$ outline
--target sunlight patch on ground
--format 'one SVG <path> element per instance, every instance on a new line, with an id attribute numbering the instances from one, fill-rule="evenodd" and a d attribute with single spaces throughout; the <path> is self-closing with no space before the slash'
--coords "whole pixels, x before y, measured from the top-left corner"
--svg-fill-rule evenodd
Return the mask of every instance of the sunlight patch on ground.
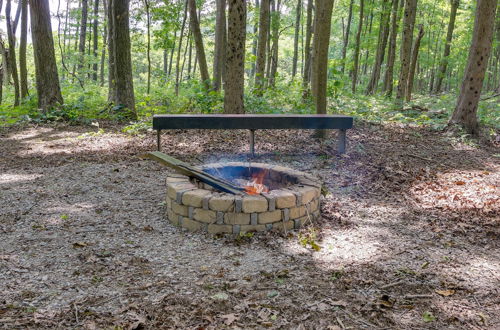
<path id="1" fill-rule="evenodd" d="M 33 138 L 55 131 L 51 128 L 42 128 L 40 127 L 36 129 L 30 129 L 21 131 L 21 132 L 10 135 L 9 138 L 13 140 L 20 140 L 33 139 Z"/>
<path id="2" fill-rule="evenodd" d="M 319 262 L 328 262 L 335 263 L 335 266 L 353 263 L 354 262 L 358 263 L 370 261 L 373 261 L 380 256 L 381 248 L 381 243 L 377 240 L 373 238 L 372 233 L 370 234 L 358 231 L 355 232 L 351 231 L 337 232 L 339 231 L 327 231 L 321 243 L 322 248 L 319 252 L 314 254 L 315 260 Z M 377 229 L 377 234 L 380 234 L 381 229 Z"/>
<path id="3" fill-rule="evenodd" d="M 500 284 L 500 261 L 482 257 L 478 257 L 474 259 L 471 259 L 470 263 L 459 268 L 457 273 L 464 274 L 471 279 L 472 279 L 475 285 L 482 288 L 493 287 L 497 288 Z M 488 276 L 485 275 L 489 272 Z"/>
<path id="4" fill-rule="evenodd" d="M 78 204 L 69 205 L 62 207 L 54 207 L 46 209 L 46 214 L 50 216 L 42 222 L 47 225 L 58 225 L 66 223 L 69 221 L 74 221 L 77 217 L 83 213 L 87 213 L 95 208 L 95 204 L 85 203 L 76 203 Z"/>
<path id="5" fill-rule="evenodd" d="M 42 174 L 19 174 L 4 173 L 0 174 L 0 184 L 6 184 L 19 183 L 23 181 L 31 181 L 43 176 Z"/>
<path id="6" fill-rule="evenodd" d="M 410 192 L 421 207 L 426 208 L 465 209 L 477 208 L 487 211 L 497 208 L 500 200 L 500 176 L 498 172 L 482 171 L 456 171 L 448 173 L 438 173 L 436 178 L 432 180 L 418 181 L 410 188 Z"/>

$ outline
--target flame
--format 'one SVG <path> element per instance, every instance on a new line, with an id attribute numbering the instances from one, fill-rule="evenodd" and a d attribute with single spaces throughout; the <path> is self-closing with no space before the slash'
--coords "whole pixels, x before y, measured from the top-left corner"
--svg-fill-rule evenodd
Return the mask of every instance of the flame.
<path id="1" fill-rule="evenodd" d="M 248 181 L 246 185 L 244 187 L 246 193 L 253 195 L 257 195 L 263 192 L 268 192 L 269 188 L 265 185 L 263 184 L 264 178 L 267 172 L 267 170 L 261 170 L 252 174 L 252 179 Z"/>

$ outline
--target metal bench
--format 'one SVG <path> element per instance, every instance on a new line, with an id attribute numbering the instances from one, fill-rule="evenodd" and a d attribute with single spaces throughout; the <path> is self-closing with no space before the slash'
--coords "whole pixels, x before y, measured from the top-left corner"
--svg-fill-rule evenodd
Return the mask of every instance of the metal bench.
<path id="1" fill-rule="evenodd" d="M 250 154 L 254 155 L 255 130 L 260 129 L 337 129 L 339 130 L 337 151 L 344 154 L 346 147 L 346 130 L 352 128 L 353 124 L 353 117 L 338 115 L 243 115 L 221 114 L 197 115 L 189 115 L 154 115 L 153 120 L 153 129 L 157 130 L 157 150 L 161 151 L 161 130 L 166 129 L 249 129 Z"/>

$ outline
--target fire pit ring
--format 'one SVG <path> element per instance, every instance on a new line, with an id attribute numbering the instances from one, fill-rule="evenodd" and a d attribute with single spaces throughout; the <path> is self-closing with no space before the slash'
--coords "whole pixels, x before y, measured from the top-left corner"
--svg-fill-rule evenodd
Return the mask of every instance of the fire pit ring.
<path id="1" fill-rule="evenodd" d="M 209 164 L 197 167 L 197 169 L 233 182 L 249 181 L 253 185 L 256 178 L 262 179 L 262 183 L 270 191 L 257 194 L 247 194 L 237 195 L 220 192 L 208 185 L 195 179 L 178 174 L 168 174 L 167 179 L 167 195 L 166 199 L 167 217 L 170 223 L 192 231 L 203 231 L 213 234 L 223 233 L 234 234 L 259 231 L 284 231 L 298 229 L 309 221 L 315 221 L 320 215 L 320 203 L 321 183 L 316 179 L 308 174 L 281 166 L 259 163 L 230 162 Z"/>

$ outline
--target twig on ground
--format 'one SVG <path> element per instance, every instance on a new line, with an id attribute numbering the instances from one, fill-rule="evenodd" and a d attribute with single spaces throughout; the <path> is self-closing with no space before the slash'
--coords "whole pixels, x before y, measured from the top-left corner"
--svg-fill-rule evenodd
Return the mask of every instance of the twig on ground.
<path id="1" fill-rule="evenodd" d="M 406 295 L 403 297 L 407 299 L 418 298 L 432 298 L 433 296 L 434 295 L 426 294 L 416 294 L 414 295 Z"/>
<path id="2" fill-rule="evenodd" d="M 371 323 L 360 318 L 356 317 L 352 314 L 345 310 L 340 310 L 342 311 L 350 317 L 353 321 L 357 321 L 363 324 L 368 326 L 372 329 L 379 329 L 381 328 Z"/>
<path id="3" fill-rule="evenodd" d="M 342 329 L 345 329 L 345 327 L 343 323 L 339 317 L 337 315 L 336 319 L 338 323 Z"/>
<path id="4" fill-rule="evenodd" d="M 386 289 L 402 284 L 406 281 L 402 280 L 399 280 L 401 281 L 394 282 L 380 287 L 379 289 L 383 290 Z"/>
<path id="5" fill-rule="evenodd" d="M 74 306 L 74 310 L 76 322 L 78 324 L 79 322 L 78 311 L 76 303 L 74 303 L 73 306 Z"/>

